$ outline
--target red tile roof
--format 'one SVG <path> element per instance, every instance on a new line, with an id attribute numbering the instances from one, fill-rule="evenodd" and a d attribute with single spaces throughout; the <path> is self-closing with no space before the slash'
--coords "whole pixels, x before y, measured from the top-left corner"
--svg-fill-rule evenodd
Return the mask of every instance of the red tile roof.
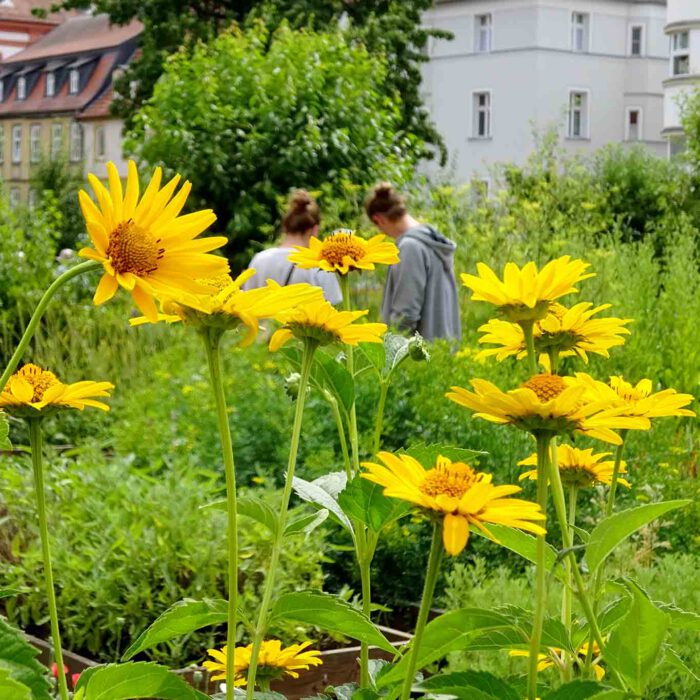
<path id="1" fill-rule="evenodd" d="M 96 119 L 105 118 L 110 116 L 110 108 L 113 97 L 113 88 L 111 83 L 99 97 L 98 97 L 82 111 L 78 117 L 80 119 Z"/>
<path id="2" fill-rule="evenodd" d="M 67 12 L 51 13 L 50 10 L 53 5 L 56 4 L 56 0 L 11 0 L 0 5 L 0 20 L 21 21 L 25 22 L 27 21 L 55 25 L 60 23 L 65 20 L 67 16 L 75 14 L 73 11 Z M 32 9 L 39 9 L 47 11 L 46 18 L 39 18 L 32 14 Z"/>

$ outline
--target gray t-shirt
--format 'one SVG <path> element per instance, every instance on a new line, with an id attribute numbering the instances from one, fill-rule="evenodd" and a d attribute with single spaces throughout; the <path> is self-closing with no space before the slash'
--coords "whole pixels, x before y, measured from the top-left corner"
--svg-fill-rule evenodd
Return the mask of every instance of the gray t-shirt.
<path id="1" fill-rule="evenodd" d="M 285 285 L 297 283 L 307 283 L 321 288 L 326 300 L 335 305 L 342 301 L 342 295 L 336 274 L 317 269 L 301 269 L 289 261 L 288 256 L 296 250 L 290 247 L 278 247 L 267 249 L 255 254 L 248 267 L 256 269 L 256 274 L 243 284 L 243 290 L 253 289 L 265 286 L 267 280 L 271 279 L 281 285 Z"/>

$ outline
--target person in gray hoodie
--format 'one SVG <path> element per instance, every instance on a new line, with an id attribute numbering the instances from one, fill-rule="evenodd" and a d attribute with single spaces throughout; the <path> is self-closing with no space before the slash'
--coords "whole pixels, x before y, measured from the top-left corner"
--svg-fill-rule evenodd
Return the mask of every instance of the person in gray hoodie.
<path id="1" fill-rule="evenodd" d="M 382 317 L 387 324 L 409 332 L 416 331 L 429 340 L 444 338 L 457 341 L 461 339 L 461 327 L 459 314 L 457 286 L 454 270 L 454 253 L 457 245 L 428 224 L 421 224 L 408 213 L 404 199 L 389 183 L 383 182 L 374 187 L 365 201 L 366 212 L 371 221 L 385 234 L 395 239 L 399 250 L 400 262 L 388 268 L 382 306 Z"/>

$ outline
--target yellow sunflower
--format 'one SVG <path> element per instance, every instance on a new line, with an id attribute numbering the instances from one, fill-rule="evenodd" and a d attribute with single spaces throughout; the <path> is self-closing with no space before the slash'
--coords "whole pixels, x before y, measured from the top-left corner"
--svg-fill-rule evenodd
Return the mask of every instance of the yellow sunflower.
<path id="1" fill-rule="evenodd" d="M 578 449 L 566 444 L 562 444 L 557 447 L 557 462 L 563 484 L 581 487 L 588 487 L 597 484 L 611 484 L 614 467 L 614 460 L 608 460 L 604 459 L 611 456 L 610 452 L 593 454 L 593 449 Z M 537 480 L 537 454 L 534 453 L 527 458 L 517 463 L 521 466 L 531 466 L 535 468 L 524 473 L 519 477 L 521 481 L 526 478 Z M 626 474 L 626 463 L 623 459 L 620 464 L 619 474 Z M 629 482 L 623 478 L 618 478 L 617 482 L 629 488 Z"/>
<path id="2" fill-rule="evenodd" d="M 353 322 L 367 315 L 368 311 L 339 311 L 327 301 L 321 300 L 303 304 L 277 314 L 275 317 L 283 326 L 272 335 L 269 345 L 270 351 L 276 351 L 294 337 L 304 340 L 310 340 L 322 345 L 339 342 L 354 346 L 361 342 L 380 343 L 388 327 L 382 323 L 355 323 Z"/>
<path id="3" fill-rule="evenodd" d="M 623 415 L 621 410 L 612 406 L 609 399 L 585 400 L 586 389 L 582 382 L 571 378 L 545 373 L 533 376 L 519 388 L 505 392 L 486 380 L 474 379 L 471 383 L 474 391 L 455 386 L 446 395 L 451 401 L 475 411 L 475 416 L 499 424 L 510 424 L 534 434 L 565 434 L 576 432 L 614 444 L 621 444 L 621 438 L 612 430 L 619 429 L 649 429 L 650 424 L 647 418 Z M 591 384 L 596 382 L 590 377 Z"/>
<path id="4" fill-rule="evenodd" d="M 586 397 L 591 400 L 598 401 L 607 401 L 625 415 L 648 419 L 664 417 L 696 416 L 695 412 L 685 407 L 693 403 L 694 395 L 679 393 L 673 389 L 665 389 L 654 393 L 651 379 L 644 378 L 634 385 L 620 376 L 611 376 L 608 384 L 593 381 L 589 375 L 582 373 L 576 373 L 575 378 L 586 388 Z"/>
<path id="5" fill-rule="evenodd" d="M 301 303 L 323 300 L 323 291 L 319 288 L 305 283 L 282 286 L 272 280 L 268 280 L 266 286 L 250 290 L 240 289 L 246 280 L 255 275 L 255 270 L 249 269 L 241 273 L 234 281 L 227 273 L 216 278 L 202 281 L 213 289 L 212 293 L 194 295 L 188 294 L 175 298 L 162 300 L 161 305 L 162 313 L 158 314 L 156 322 L 163 321 L 168 323 L 183 322 L 196 326 L 205 326 L 229 330 L 244 325 L 248 331 L 240 344 L 245 347 L 251 344 L 257 336 L 260 320 L 272 317 Z M 136 326 L 153 322 L 148 317 L 140 317 L 130 320 L 130 324 Z"/>
<path id="6" fill-rule="evenodd" d="M 483 523 L 494 523 L 524 530 L 540 535 L 545 534 L 545 529 L 537 522 L 546 520 L 538 504 L 508 497 L 521 491 L 520 487 L 513 485 L 493 486 L 491 475 L 477 472 L 467 464 L 440 456 L 432 469 L 426 469 L 415 459 L 406 454 L 396 455 L 386 452 L 381 452 L 377 455 L 383 465 L 370 462 L 362 463 L 366 471 L 361 476 L 384 487 L 384 495 L 408 501 L 427 511 L 443 514 L 443 543 L 446 551 L 452 555 L 457 555 L 464 549 L 468 541 L 470 525 L 474 525 L 493 538 Z"/>
<path id="7" fill-rule="evenodd" d="M 0 408 L 6 409 L 8 413 L 22 417 L 35 417 L 41 412 L 45 412 L 62 407 L 68 407 L 83 410 L 86 406 L 108 411 L 110 407 L 103 402 L 94 400 L 98 397 L 109 397 L 114 385 L 108 382 L 83 381 L 71 384 L 65 384 L 59 380 L 53 372 L 41 368 L 33 364 L 26 364 L 12 376 L 0 394 Z"/>
<path id="8" fill-rule="evenodd" d="M 137 168 L 133 161 L 129 161 L 125 191 L 113 162 L 107 164 L 109 190 L 94 174 L 87 175 L 97 203 L 82 189 L 78 196 L 88 232 L 94 247 L 81 249 L 80 256 L 101 262 L 105 271 L 93 297 L 94 304 L 101 304 L 112 298 L 120 285 L 128 290 L 137 306 L 149 319 L 156 320 L 157 310 L 154 299 L 186 293 L 201 293 L 207 291 L 196 279 L 215 277 L 228 271 L 227 260 L 209 253 L 225 244 L 227 239 L 223 237 L 196 238 L 217 219 L 210 209 L 179 216 L 192 186 L 186 181 L 175 195 L 180 176 L 176 175 L 161 189 L 162 170 L 158 167 L 141 198 Z"/>
<path id="9" fill-rule="evenodd" d="M 555 666 L 563 670 L 565 669 L 562 663 L 563 650 L 556 647 L 550 647 L 547 653 L 542 653 L 538 654 L 538 663 L 537 670 L 542 671 Z M 602 660 L 598 644 L 594 642 L 593 651 L 592 669 L 598 681 L 602 680 L 605 675 L 605 669 L 600 665 Z M 589 646 L 589 642 L 585 642 L 577 649 L 576 654 L 579 664 L 584 664 L 586 660 Z M 523 650 L 509 650 L 509 656 L 514 657 L 529 657 L 530 652 Z"/>
<path id="10" fill-rule="evenodd" d="M 606 303 L 595 308 L 590 302 L 582 302 L 568 309 L 557 303 L 551 303 L 547 316 L 536 322 L 533 329 L 535 348 L 538 353 L 547 353 L 555 350 L 560 357 L 577 356 L 587 364 L 589 352 L 608 357 L 610 348 L 624 344 L 625 338 L 631 332 L 625 327 L 632 319 L 608 318 L 591 318 L 596 314 L 611 307 Z M 484 333 L 478 342 L 500 346 L 483 350 L 478 354 L 477 359 L 493 356 L 500 362 L 511 355 L 521 359 L 527 355 L 527 351 L 523 329 L 520 325 L 498 319 L 493 319 L 479 328 L 479 332 Z M 544 362 L 542 355 L 539 362 Z"/>
<path id="11" fill-rule="evenodd" d="M 297 252 L 291 254 L 288 259 L 299 267 L 305 269 L 316 268 L 345 275 L 354 270 L 373 270 L 376 264 L 392 265 L 399 262 L 398 247 L 382 233 L 367 240 L 349 231 L 342 231 L 327 236 L 322 240 L 315 237 L 310 238 L 309 247 L 295 246 Z"/>
<path id="12" fill-rule="evenodd" d="M 268 682 L 286 676 L 297 678 L 299 670 L 307 670 L 311 666 L 321 665 L 320 651 L 308 650 L 310 642 L 293 645 L 283 649 L 279 640 L 268 640 L 263 642 L 258 657 L 257 678 Z M 235 647 L 234 652 L 234 686 L 245 686 L 247 682 L 247 671 L 250 665 L 252 648 L 251 644 L 245 647 Z M 225 645 L 222 650 L 211 649 L 207 651 L 214 660 L 206 660 L 203 665 L 212 675 L 212 681 L 226 680 L 228 650 Z"/>
<path id="13" fill-rule="evenodd" d="M 552 302 L 569 293 L 578 291 L 574 285 L 580 281 L 592 277 L 593 273 L 586 273 L 589 264 L 579 260 L 572 260 L 570 256 L 564 256 L 547 263 L 539 272 L 534 262 L 529 262 L 521 269 L 514 263 L 510 262 L 505 265 L 502 281 L 485 263 L 478 263 L 477 267 L 478 275 L 461 274 L 463 285 L 472 290 L 472 300 L 488 302 L 498 307 L 502 314 L 512 322 L 531 321 L 544 318 Z"/>

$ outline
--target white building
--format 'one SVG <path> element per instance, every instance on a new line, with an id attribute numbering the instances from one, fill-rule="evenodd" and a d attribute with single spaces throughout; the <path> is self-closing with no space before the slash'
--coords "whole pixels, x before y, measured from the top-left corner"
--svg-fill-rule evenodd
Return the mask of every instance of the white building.
<path id="1" fill-rule="evenodd" d="M 660 0 L 438 0 L 424 18 L 425 25 L 453 32 L 453 41 L 434 40 L 429 47 L 430 61 L 424 65 L 425 97 L 433 118 L 446 143 L 459 180 L 468 180 L 485 171 L 491 164 L 503 161 L 523 163 L 534 147 L 533 132 L 559 127 L 565 149 L 574 152 L 589 152 L 612 142 L 645 144 L 654 154 L 665 155 L 667 146 L 663 135 L 663 82 L 668 73 L 669 45 L 664 30 L 666 23 L 666 1 Z M 682 3 L 700 5 L 700 0 L 677 0 Z"/>
<path id="2" fill-rule="evenodd" d="M 669 63 L 668 76 L 663 83 L 664 91 L 664 134 L 669 138 L 669 151 L 671 155 L 685 148 L 681 122 L 681 106 L 684 98 L 690 91 L 700 88 L 700 0 L 668 0 L 667 22 L 665 30 L 669 37 L 671 54 Z"/>

